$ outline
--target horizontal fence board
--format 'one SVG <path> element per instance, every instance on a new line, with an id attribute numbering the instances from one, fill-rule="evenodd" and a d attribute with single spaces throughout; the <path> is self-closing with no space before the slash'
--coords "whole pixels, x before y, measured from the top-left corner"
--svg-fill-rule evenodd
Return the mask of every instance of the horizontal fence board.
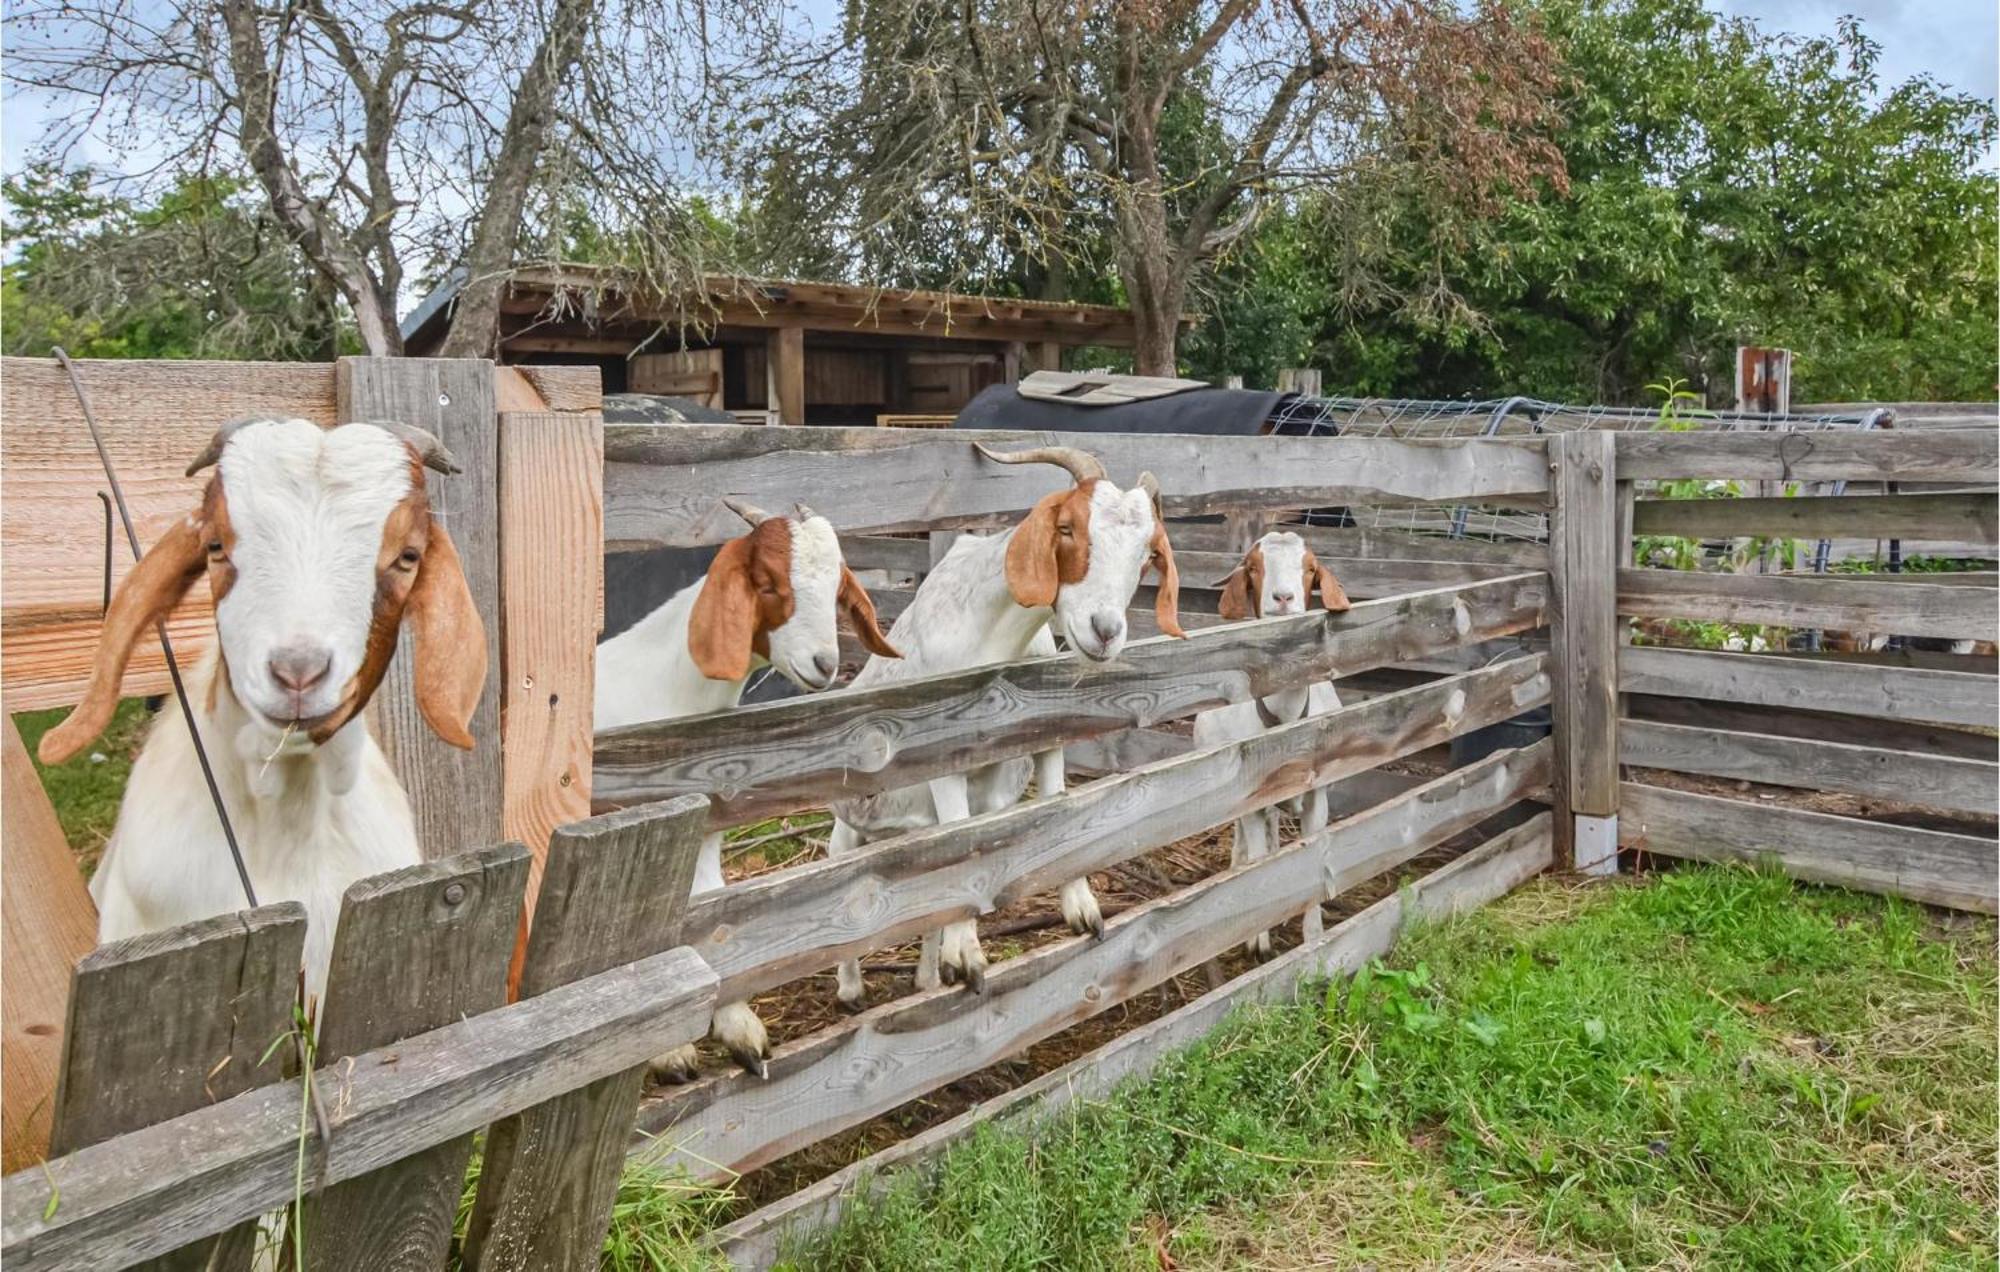
<path id="1" fill-rule="evenodd" d="M 1881 583 L 1865 577 L 1723 574 L 1625 568 L 1618 571 L 1618 611 L 1624 615 L 1648 618 L 1675 618 L 1955 639 L 2000 639 L 2000 614 L 1987 588 L 1903 582 Z"/>
<path id="2" fill-rule="evenodd" d="M 1344 590 L 1354 599 L 1374 598 L 1520 574 L 1519 568 L 1503 564 L 1438 560 L 1391 560 L 1314 554 L 1334 574 Z M 1240 554 L 1193 550 L 1183 551 L 1176 545 L 1175 556 L 1181 582 L 1181 608 L 1186 610 L 1199 607 L 1200 612 L 1214 612 L 1222 581 L 1241 563 Z M 1147 587 L 1143 596 L 1134 596 L 1134 608 L 1151 609 L 1153 588 Z"/>
<path id="3" fill-rule="evenodd" d="M 2000 712 L 2000 681 L 1994 677 L 1950 672 L 1825 662 L 1760 655 L 1630 646 L 1620 650 L 1620 690 L 1628 692 L 1713 699 L 1725 702 L 1837 712 L 1915 722 L 1991 728 Z"/>
<path id="4" fill-rule="evenodd" d="M 1310 526 L 1296 523 L 1281 523 L 1275 528 L 1299 534 L 1318 554 L 1389 561 L 1404 560 L 1459 561 L 1545 570 L 1549 562 L 1545 543 L 1488 540 L 1408 533 L 1396 530 L 1359 527 Z M 1211 524 L 1170 524 L 1169 535 L 1177 550 L 1228 551 L 1230 547 L 1226 526 Z"/>
<path id="5" fill-rule="evenodd" d="M 931 567 L 930 546 L 926 539 L 893 537 L 881 535 L 841 536 L 840 543 L 845 563 L 854 570 L 876 569 L 919 574 L 927 573 Z"/>
<path id="6" fill-rule="evenodd" d="M 1879 716 L 1867 716 L 1629 692 L 1622 695 L 1630 717 L 1664 723 L 1835 742 L 1913 753 L 1992 761 L 1996 756 L 1996 739 L 1990 734 L 1939 724 L 1906 722 Z"/>
<path id="7" fill-rule="evenodd" d="M 669 1158 L 701 1176 L 752 1169 L 969 1074 L 1202 963 L 1252 935 L 1296 917 L 1305 907 L 1407 860 L 1509 806 L 1495 791 L 1512 791 L 1503 761 L 1477 782 L 1449 774 L 1322 832 L 1319 837 L 1122 912 L 1107 923 L 1103 938 L 1078 937 L 1045 946 L 989 969 L 985 996 L 954 988 L 922 993 L 871 1009 L 852 1020 L 777 1049 L 766 1081 L 740 1073 L 713 1076 L 642 1113 L 641 1127 L 674 1147 Z"/>
<path id="8" fill-rule="evenodd" d="M 742 522 L 717 501 L 725 493 L 777 510 L 803 497 L 845 535 L 994 524 L 1020 513 L 1070 480 L 1050 465 L 1004 466 L 979 456 L 974 441 L 1002 451 L 1059 443 L 1100 456 L 1114 482 L 1127 487 L 1147 468 L 1158 474 L 1165 508 L 1170 515 L 1194 515 L 1229 509 L 1277 509 L 1348 503 L 1481 501 L 1508 497 L 1538 499 L 1548 486 L 1541 448 L 1537 444 L 1296 437 L 1230 437 L 966 430 L 886 430 L 870 428 L 755 429 L 727 426 L 607 425 L 604 482 L 607 548 L 688 547 L 720 542 L 742 533 Z"/>
<path id="9" fill-rule="evenodd" d="M 1754 863 L 1774 858 L 1788 876 L 1805 881 L 1831 884 L 1988 914 L 2000 907 L 2000 864 L 1994 839 L 1939 832 L 1662 788 L 1629 781 L 1622 784 L 1619 832 L 1622 845 L 1666 856 L 1711 861 Z"/>
<path id="10" fill-rule="evenodd" d="M 908 784 L 1004 757 L 1131 727 L 1141 727 L 1273 691 L 1534 628 L 1544 623 L 1546 576 L 1526 574 L 1359 604 L 1335 616 L 1322 611 L 1132 644 L 1116 662 L 1095 665 L 1075 656 L 1058 656 L 607 731 L 595 737 L 595 796 L 601 802 L 629 804 L 687 793 L 711 794 L 713 823 L 727 825 Z"/>
<path id="11" fill-rule="evenodd" d="M 302 1093 L 296 1080 L 264 1087 L 10 1176 L 0 1188 L 0 1254 L 10 1272 L 125 1266 L 274 1210 L 292 1199 L 303 1146 L 305 1180 L 333 1184 L 354 1178 L 599 1078 L 626 1069 L 704 1033 L 716 983 L 711 971 L 687 950 L 677 949 L 370 1052 L 319 1076 L 318 1089 L 331 1129 L 330 1147 L 301 1123 Z"/>
<path id="12" fill-rule="evenodd" d="M 1250 812 L 1505 719 L 1546 702 L 1551 689 L 1541 655 L 1375 699 L 1264 732 L 1247 739 L 973 818 L 884 840 L 850 855 L 818 862 L 704 894 L 690 908 L 686 939 L 722 977 L 721 999 L 743 998 L 832 964 L 1055 887 Z M 1465 771 L 1467 783 L 1503 775 L 1517 798 L 1549 781 L 1546 742 L 1506 766 Z"/>
<path id="13" fill-rule="evenodd" d="M 1619 728 L 1620 763 L 1783 786 L 1854 793 L 1898 802 L 1993 816 L 1997 814 L 1996 790 L 2000 790 L 2000 767 L 1996 762 L 1909 753 L 1892 749 L 1627 719 Z"/>
<path id="14" fill-rule="evenodd" d="M 1640 500 L 1635 505 L 1632 529 L 1636 534 L 1710 538 L 1728 538 L 1748 536 L 1815 538 L 1945 539 L 1991 544 L 2000 538 L 2000 497 L 1990 493 L 1776 498 L 1726 498 L 1679 500 Z"/>
<path id="15" fill-rule="evenodd" d="M 1617 434 L 1617 470 L 1620 480 L 1657 480 L 1691 478 L 1820 481 L 1935 481 L 1985 485 L 2000 481 L 2000 433 L 1990 430 L 1891 432 L 1633 432 Z"/>
<path id="16" fill-rule="evenodd" d="M 1149 1022 L 1016 1089 L 880 1151 L 712 1233 L 708 1242 L 738 1268 L 763 1269 L 776 1263 L 787 1242 L 834 1223 L 848 1206 L 866 1199 L 908 1169 L 923 1166 L 982 1127 L 1032 1127 L 1077 1102 L 1105 1097 L 1125 1082 L 1144 1079 L 1161 1059 L 1200 1041 L 1240 1008 L 1288 1002 L 1302 983 L 1351 973 L 1372 959 L 1386 956 L 1408 926 L 1464 915 L 1509 893 L 1550 866 L 1550 814 L 1543 812 L 1328 929 L 1323 936 L 1248 971 L 1165 1016 Z"/>

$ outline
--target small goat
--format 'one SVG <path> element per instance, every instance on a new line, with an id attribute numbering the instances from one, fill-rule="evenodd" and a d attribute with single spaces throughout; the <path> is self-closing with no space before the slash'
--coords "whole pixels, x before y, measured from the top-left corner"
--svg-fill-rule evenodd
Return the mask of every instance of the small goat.
<path id="1" fill-rule="evenodd" d="M 1145 472 L 1130 492 L 1113 485 L 1095 456 L 1068 447 L 1044 447 L 1002 456 L 978 447 L 981 454 L 999 463 L 1053 463 L 1068 472 L 1077 484 L 1042 498 L 1018 527 L 998 536 L 960 536 L 926 578 L 889 634 L 904 655 L 900 663 L 871 659 L 854 680 L 854 686 L 876 685 L 1056 652 L 1052 624 L 1078 654 L 1097 662 L 1115 658 L 1128 641 L 1126 611 L 1147 567 L 1160 572 L 1155 614 L 1161 631 L 1182 637 L 1177 618 L 1178 573 L 1159 511 L 1157 482 Z M 1032 770 L 1042 797 L 1064 789 L 1063 753 L 1058 749 L 835 804 L 829 856 L 848 854 L 872 839 L 998 810 L 1019 801 Z M 986 962 L 974 921 L 961 921 L 925 938 L 916 976 L 921 990 L 961 976 L 977 991 L 983 991 Z M 1102 934 L 1104 920 L 1086 879 L 1076 879 L 1061 888 L 1062 911 L 1072 931 Z M 865 991 L 858 962 L 850 958 L 838 968 L 838 995 L 843 1006 L 858 1007 Z"/>
<path id="2" fill-rule="evenodd" d="M 1264 534 L 1223 582 L 1218 611 L 1229 620 L 1302 614 L 1314 589 L 1329 612 L 1345 611 L 1351 604 L 1336 579 L 1294 532 L 1275 531 Z M 1333 685 L 1321 682 L 1214 709 L 1197 715 L 1192 733 L 1197 750 L 1249 739 L 1265 729 L 1330 712 L 1341 705 Z M 1231 863 L 1233 868 L 1263 859 L 1279 839 L 1278 808 L 1273 805 L 1238 818 L 1234 824 Z M 1300 817 L 1302 836 L 1314 835 L 1328 823 L 1325 793 L 1315 788 L 1286 806 Z M 1245 944 L 1255 957 L 1268 958 L 1273 951 L 1268 930 Z"/>
<path id="3" fill-rule="evenodd" d="M 891 660 L 900 656 L 881 632 L 871 599 L 844 561 L 832 525 L 800 503 L 793 517 L 773 516 L 745 502 L 722 501 L 753 527 L 749 534 L 722 545 L 705 576 L 598 649 L 594 725 L 599 730 L 645 721 L 683 717 L 736 707 L 752 672 L 768 664 L 807 693 L 827 688 L 839 673 L 836 613 L 844 611 L 866 649 Z M 763 1076 L 770 1051 L 767 1031 L 747 1002 L 719 1005 L 712 1018 L 712 1035 L 746 1069 Z M 719 832 L 703 839 L 691 889 L 696 895 L 724 887 Z M 677 1082 L 690 1080 L 696 1072 L 696 1051 L 691 1043 L 654 1060 L 654 1076 Z"/>
<path id="4" fill-rule="evenodd" d="M 210 582 L 218 640 L 187 677 L 188 696 L 259 902 L 298 901 L 306 907 L 305 980 L 309 1003 L 323 992 L 342 895 L 358 879 L 423 860 L 408 798 L 361 715 L 395 653 L 399 625 L 412 630 L 417 704 L 431 729 L 449 744 L 470 749 L 469 723 L 487 677 L 486 639 L 453 544 L 428 507 L 423 468 L 457 471 L 434 437 L 404 425 L 355 423 L 329 429 L 293 418 L 225 424 L 186 472 L 216 467 L 199 508 L 169 528 L 120 584 L 107 611 L 87 691 L 73 714 L 44 737 L 38 750 L 45 763 L 66 760 L 99 734 L 112 716 L 132 649 L 204 574 Z M 240 909 L 245 900 L 181 711 L 174 703 L 155 722 L 132 770 L 113 835 L 90 886 L 100 912 L 99 940 L 108 941 Z"/>

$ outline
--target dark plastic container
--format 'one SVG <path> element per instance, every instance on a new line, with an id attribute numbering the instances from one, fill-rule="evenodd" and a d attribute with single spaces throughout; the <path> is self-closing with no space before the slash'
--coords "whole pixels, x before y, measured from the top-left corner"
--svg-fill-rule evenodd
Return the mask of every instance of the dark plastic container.
<path id="1" fill-rule="evenodd" d="M 1502 749 L 1526 747 L 1549 736 L 1552 730 L 1551 708 L 1546 705 L 1507 720 L 1469 732 L 1453 739 L 1450 744 L 1450 758 L 1453 766 L 1458 767 L 1475 762 Z"/>

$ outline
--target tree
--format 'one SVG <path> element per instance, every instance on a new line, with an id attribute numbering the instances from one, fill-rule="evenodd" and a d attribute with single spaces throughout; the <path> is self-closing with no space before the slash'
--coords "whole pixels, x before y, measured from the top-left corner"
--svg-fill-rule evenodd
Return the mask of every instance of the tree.
<path id="1" fill-rule="evenodd" d="M 848 40 L 809 77 L 792 81 L 749 124 L 752 181 L 794 207 L 797 225 L 844 238 L 863 273 L 900 258 L 915 224 L 952 241 L 961 276 L 976 278 L 1008 257 L 1035 261 L 1050 273 L 1091 258 L 1093 244 L 1109 243 L 1123 298 L 1137 321 L 1136 369 L 1149 375 L 1175 372 L 1177 326 L 1191 283 L 1275 205 L 1305 189 L 1349 190 L 1385 181 L 1422 183 L 1434 199 L 1477 211 L 1497 207 L 1500 195 L 1562 180 L 1554 148 L 1542 133 L 1553 79 L 1543 42 L 1496 3 L 1472 8 L 1415 0 L 860 0 L 850 8 Z"/>
<path id="2" fill-rule="evenodd" d="M 84 136 L 110 137 L 165 183 L 246 174 L 263 196 L 271 221 L 348 308 L 365 349 L 381 355 L 401 352 L 396 310 L 413 267 L 434 276 L 456 269 L 463 281 L 443 354 L 472 357 L 493 351 L 505 281 L 519 258 L 554 240 L 559 210 L 581 205 L 620 229 L 630 266 L 658 285 L 693 275 L 701 240 L 684 221 L 674 176 L 671 126 L 733 74 L 707 40 L 710 19 L 753 54 L 774 0 L 738 0 L 723 14 L 698 0 L 495 0 L 301 0 L 271 7 L 251 0 L 169 0 L 145 7 L 116 0 L 30 0 L 9 12 L 9 77 L 20 87 L 51 95 L 60 113 L 43 149 L 59 159 Z"/>

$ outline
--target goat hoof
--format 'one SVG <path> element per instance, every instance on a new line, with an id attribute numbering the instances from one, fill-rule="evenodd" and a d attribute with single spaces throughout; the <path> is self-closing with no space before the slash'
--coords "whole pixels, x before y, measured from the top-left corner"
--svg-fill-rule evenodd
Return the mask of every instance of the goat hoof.
<path id="1" fill-rule="evenodd" d="M 753 1076 L 765 1081 L 769 1080 L 769 1070 L 768 1057 L 750 1049 L 730 1047 L 730 1054 L 742 1068 Z"/>
<path id="2" fill-rule="evenodd" d="M 981 961 L 970 965 L 963 970 L 968 987 L 973 993 L 983 996 L 986 992 L 987 987 L 986 978 L 986 965 Z"/>
<path id="3" fill-rule="evenodd" d="M 1104 918 L 1100 912 L 1093 911 L 1088 924 L 1088 929 L 1094 940 L 1100 941 L 1104 939 L 1106 930 Z"/>
<path id="4" fill-rule="evenodd" d="M 849 1015 L 858 1015 L 866 1009 L 865 996 L 857 996 L 851 999 L 837 996 L 837 1006 L 840 1011 Z"/>
<path id="5" fill-rule="evenodd" d="M 1269 961 L 1274 955 L 1274 950 L 1271 938 L 1268 932 L 1260 934 L 1252 943 L 1252 953 L 1257 960 L 1261 962 Z"/>
<path id="6" fill-rule="evenodd" d="M 692 1044 L 675 1049 L 655 1059 L 648 1065 L 648 1078 L 657 1083 L 683 1085 L 694 1080 L 698 1072 L 697 1056 Z"/>

